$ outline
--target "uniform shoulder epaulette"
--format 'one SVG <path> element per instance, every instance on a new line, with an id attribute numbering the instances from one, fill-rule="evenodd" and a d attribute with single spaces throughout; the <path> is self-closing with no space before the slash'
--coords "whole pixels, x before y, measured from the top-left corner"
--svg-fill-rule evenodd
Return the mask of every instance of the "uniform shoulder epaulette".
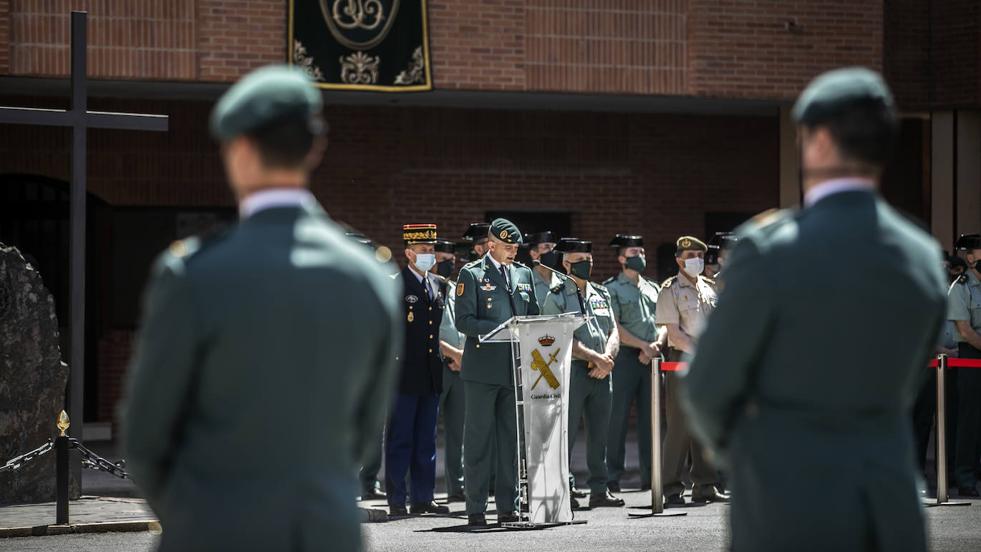
<path id="1" fill-rule="evenodd" d="M 168 249 L 168 253 L 176 259 L 186 261 L 197 254 L 220 242 L 228 233 L 227 229 L 206 232 L 200 235 L 193 236 L 172 242 Z"/>
<path id="2" fill-rule="evenodd" d="M 703 275 L 702 278 L 710 284 L 714 285 L 715 283 L 716 285 L 716 279 L 708 277 L 707 277 Z"/>
<path id="3" fill-rule="evenodd" d="M 967 284 L 969 280 L 967 274 L 962 274 L 958 276 L 958 278 L 954 281 L 957 283 L 963 284 Z"/>
<path id="4" fill-rule="evenodd" d="M 560 283 L 550 288 L 550 292 L 555 293 L 559 293 L 563 290 L 564 286 L 564 283 Z"/>
<path id="5" fill-rule="evenodd" d="M 463 266 L 463 269 L 465 269 L 473 267 L 481 263 L 482 259 L 476 259 L 478 260 L 471 261 Z"/>
<path id="6" fill-rule="evenodd" d="M 672 285 L 676 278 L 676 276 L 671 276 L 665 280 L 661 283 L 661 287 L 662 289 L 666 289 L 668 288 Z"/>

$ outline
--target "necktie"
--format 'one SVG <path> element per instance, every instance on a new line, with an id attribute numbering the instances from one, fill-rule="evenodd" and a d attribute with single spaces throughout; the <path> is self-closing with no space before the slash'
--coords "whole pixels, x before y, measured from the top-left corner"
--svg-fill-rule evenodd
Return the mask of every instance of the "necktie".
<path id="1" fill-rule="evenodd" d="M 507 290 L 510 294 L 511 290 L 511 284 L 508 278 L 507 270 L 503 264 L 499 266 L 500 273 L 505 282 Z"/>
<path id="2" fill-rule="evenodd" d="M 426 292 L 429 299 L 431 301 L 433 300 L 434 296 L 428 277 L 425 277 L 424 280 Z"/>
<path id="3" fill-rule="evenodd" d="M 508 271 L 502 263 L 499 268 L 501 275 L 506 285 L 505 284 L 506 291 L 512 311 L 513 316 L 518 314 L 512 290 L 511 284 L 508 277 Z"/>

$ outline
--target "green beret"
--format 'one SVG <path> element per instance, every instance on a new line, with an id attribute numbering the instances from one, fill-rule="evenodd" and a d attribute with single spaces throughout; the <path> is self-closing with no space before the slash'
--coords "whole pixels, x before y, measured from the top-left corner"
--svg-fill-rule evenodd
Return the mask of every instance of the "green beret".
<path id="1" fill-rule="evenodd" d="M 689 250 L 707 252 L 708 248 L 706 244 L 697 238 L 690 236 L 682 236 L 677 240 L 676 245 L 678 253 Z"/>
<path id="2" fill-rule="evenodd" d="M 213 137 L 221 141 L 226 141 L 275 122 L 292 119 L 312 121 L 312 116 L 320 112 L 322 108 L 321 94 L 303 71 L 283 65 L 271 65 L 253 71 L 234 84 L 220 99 L 211 113 L 210 127 Z M 311 128 L 312 132 L 319 135 L 321 128 Z"/>
<path id="3" fill-rule="evenodd" d="M 792 110 L 792 117 L 797 123 L 811 125 L 821 123 L 833 118 L 848 108 L 859 105 L 874 106 L 883 106 L 894 110 L 894 102 L 888 87 L 879 74 L 864 68 L 854 67 L 829 71 L 819 76 L 810 83 L 801 94 Z"/>
<path id="4" fill-rule="evenodd" d="M 490 226 L 490 235 L 503 242 L 509 244 L 519 244 L 523 242 L 521 233 L 516 225 L 506 219 L 498 218 L 493 221 Z"/>

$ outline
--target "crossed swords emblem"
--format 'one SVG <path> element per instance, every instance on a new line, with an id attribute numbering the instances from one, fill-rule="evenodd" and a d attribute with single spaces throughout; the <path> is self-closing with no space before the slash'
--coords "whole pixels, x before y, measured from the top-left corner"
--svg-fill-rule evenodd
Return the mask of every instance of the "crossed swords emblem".
<path id="1" fill-rule="evenodd" d="M 531 354 L 532 358 L 531 369 L 541 373 L 532 386 L 532 391 L 536 388 L 540 381 L 544 378 L 548 384 L 553 390 L 559 388 L 560 382 L 549 367 L 557 360 L 557 355 L 561 352 L 561 347 L 551 354 L 547 363 L 538 349 L 534 349 Z"/>

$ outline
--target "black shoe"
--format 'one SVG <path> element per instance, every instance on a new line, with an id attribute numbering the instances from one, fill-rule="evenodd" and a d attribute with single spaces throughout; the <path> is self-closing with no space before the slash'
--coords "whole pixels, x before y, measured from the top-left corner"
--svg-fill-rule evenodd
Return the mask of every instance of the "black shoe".
<path id="1" fill-rule="evenodd" d="M 427 503 L 412 504 L 410 510 L 412 514 L 448 514 L 450 511 L 448 507 L 437 504 L 434 500 Z"/>
<path id="2" fill-rule="evenodd" d="M 389 517 L 403 517 L 408 516 L 408 511 L 404 505 L 389 506 Z"/>
<path id="3" fill-rule="evenodd" d="M 576 510 L 580 510 L 581 506 L 579 502 L 575 497 L 576 496 L 572 496 L 570 499 L 571 505 L 571 509 L 575 511 Z"/>
<path id="4" fill-rule="evenodd" d="M 692 498 L 692 503 L 706 503 L 717 502 L 724 503 L 729 502 L 730 496 L 719 492 L 715 486 L 711 486 L 705 489 L 700 489 L 697 491 L 693 491 Z"/>
<path id="5" fill-rule="evenodd" d="M 486 527 L 487 525 L 486 519 L 484 513 L 479 513 L 475 514 L 468 514 L 468 526 L 473 527 Z"/>
<path id="6" fill-rule="evenodd" d="M 465 502 L 466 500 L 464 493 L 461 491 L 448 495 L 447 501 L 448 503 L 461 502 Z"/>
<path id="7" fill-rule="evenodd" d="M 575 488 L 573 488 L 571 492 L 571 497 L 579 499 L 583 499 L 588 497 L 588 493 L 584 491 L 579 490 Z"/>
<path id="8" fill-rule="evenodd" d="M 610 507 L 621 507 L 625 505 L 624 500 L 614 496 L 609 491 L 602 494 L 591 494 L 589 501 L 589 508 Z"/>
<path id="9" fill-rule="evenodd" d="M 976 487 L 958 487 L 958 496 L 966 498 L 977 498 L 981 497 Z"/>
<path id="10" fill-rule="evenodd" d="M 619 482 L 615 481 L 608 481 L 607 486 L 608 491 L 612 493 L 617 493 L 621 492 L 621 488 Z"/>
<path id="11" fill-rule="evenodd" d="M 685 506 L 686 504 L 684 497 L 680 494 L 674 494 L 666 496 L 664 503 L 664 507 L 681 506 Z"/>
<path id="12" fill-rule="evenodd" d="M 498 514 L 498 524 L 509 523 L 519 522 L 519 516 L 513 512 L 508 513 Z"/>
<path id="13" fill-rule="evenodd" d="M 371 500 L 378 500 L 386 498 L 386 494 L 382 492 L 380 484 L 376 481 L 373 485 L 362 487 L 360 500 L 364 501 Z"/>

